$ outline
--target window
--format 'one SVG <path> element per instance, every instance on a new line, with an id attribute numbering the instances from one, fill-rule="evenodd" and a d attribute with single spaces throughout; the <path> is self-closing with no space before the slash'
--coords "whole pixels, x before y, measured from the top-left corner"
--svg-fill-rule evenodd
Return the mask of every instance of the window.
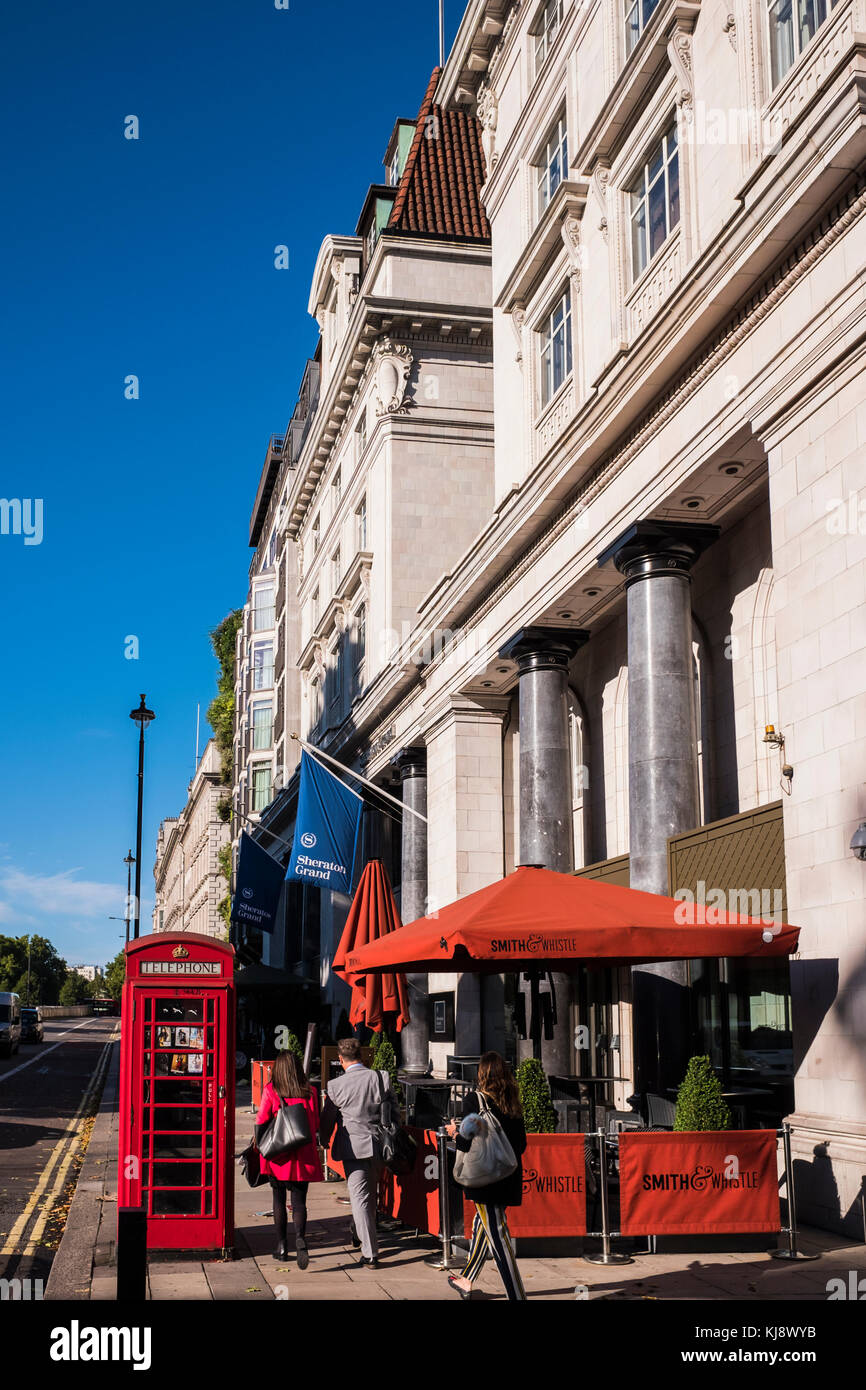
<path id="1" fill-rule="evenodd" d="M 659 143 L 655 146 L 630 190 L 631 212 L 632 268 L 634 280 L 639 276 L 678 223 L 680 215 L 679 197 L 678 162 L 676 122 L 674 121 Z"/>
<path id="2" fill-rule="evenodd" d="M 331 560 L 332 578 L 332 592 L 335 596 L 338 594 L 342 576 L 341 571 L 341 549 L 339 546 L 334 553 Z"/>
<path id="3" fill-rule="evenodd" d="M 769 30 L 772 86 L 776 87 L 825 21 L 835 0 L 769 0 Z"/>
<path id="4" fill-rule="evenodd" d="M 625 0 L 625 23 L 626 57 L 631 54 L 660 0 Z"/>
<path id="5" fill-rule="evenodd" d="M 311 681 L 310 688 L 310 722 L 311 728 L 315 728 L 321 718 L 323 702 L 322 695 L 322 688 L 320 680 L 317 676 Z"/>
<path id="6" fill-rule="evenodd" d="M 258 705 L 253 708 L 253 749 L 258 750 L 271 748 L 273 739 L 273 714 L 272 705 Z"/>
<path id="7" fill-rule="evenodd" d="M 312 546 L 313 554 L 317 553 L 319 547 L 321 530 L 320 525 L 320 519 L 318 515 L 313 522 L 312 527 Z"/>
<path id="8" fill-rule="evenodd" d="M 534 33 L 534 45 L 535 73 L 539 72 L 554 42 L 555 37 L 562 22 L 563 12 L 563 5 L 562 0 L 550 0 L 542 6 Z"/>
<path id="9" fill-rule="evenodd" d="M 399 184 L 400 178 L 400 167 L 399 150 L 395 150 L 388 171 L 388 182 L 390 186 L 395 187 Z"/>
<path id="10" fill-rule="evenodd" d="M 371 223 L 366 235 L 365 241 L 366 249 L 366 264 L 369 265 L 374 253 L 378 237 L 378 230 L 375 219 Z"/>
<path id="11" fill-rule="evenodd" d="M 359 694 L 363 688 L 366 641 L 366 610 L 363 606 L 358 612 L 356 620 L 355 641 L 353 656 L 352 683 L 352 691 L 353 695 Z"/>
<path id="12" fill-rule="evenodd" d="M 542 407 L 549 402 L 572 372 L 571 295 L 566 291 L 545 323 L 540 336 L 540 358 Z"/>
<path id="13" fill-rule="evenodd" d="M 338 468 L 332 483 L 332 514 L 336 511 L 339 506 L 342 495 L 342 483 L 341 470 Z"/>
<path id="14" fill-rule="evenodd" d="M 551 130 L 541 155 L 541 161 L 537 173 L 538 215 L 541 215 L 551 200 L 556 190 L 567 174 L 568 167 L 567 144 L 567 135 L 564 115 L 559 118 Z"/>
<path id="15" fill-rule="evenodd" d="M 253 601 L 254 606 L 253 615 L 253 630 L 258 631 L 274 627 L 274 585 L 263 585 L 254 590 Z"/>
<path id="16" fill-rule="evenodd" d="M 340 638 L 334 650 L 334 659 L 330 674 L 330 689 L 329 710 L 333 710 L 340 703 L 342 680 L 343 638 Z"/>
<path id="17" fill-rule="evenodd" d="M 357 543 L 357 549 L 360 551 L 366 551 L 367 547 L 367 510 L 366 497 L 363 497 L 356 511 Z"/>
<path id="18" fill-rule="evenodd" d="M 271 796 L 271 789 L 272 771 L 270 763 L 261 763 L 253 766 L 252 771 L 252 802 L 251 811 L 256 812 L 262 811 L 268 804 Z"/>
<path id="19" fill-rule="evenodd" d="M 277 537 L 276 532 L 276 528 L 274 528 L 269 541 L 266 559 L 266 567 L 269 568 L 273 566 L 275 561 Z"/>
<path id="20" fill-rule="evenodd" d="M 253 651 L 253 690 L 271 689 L 273 685 L 274 662 L 273 651 L 273 645 L 269 643 L 256 646 Z"/>
<path id="21" fill-rule="evenodd" d="M 367 410 L 365 404 L 361 410 L 359 421 L 356 432 L 357 436 L 357 456 L 359 460 L 366 448 L 367 440 Z"/>

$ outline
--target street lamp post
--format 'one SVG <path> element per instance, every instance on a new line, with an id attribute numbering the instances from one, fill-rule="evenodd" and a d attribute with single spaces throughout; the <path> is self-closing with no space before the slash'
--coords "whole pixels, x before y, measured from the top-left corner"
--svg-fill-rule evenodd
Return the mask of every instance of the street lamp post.
<path id="1" fill-rule="evenodd" d="M 138 939 L 140 931 L 141 850 L 142 832 L 144 750 L 144 733 L 146 724 L 153 720 L 156 715 L 146 707 L 144 693 L 140 697 L 140 706 L 130 712 L 130 718 L 139 725 L 138 789 L 135 870 L 135 908 L 133 938 Z"/>
<path id="2" fill-rule="evenodd" d="M 131 878 L 131 865 L 136 862 L 130 849 L 123 862 L 127 865 L 127 892 L 124 918 L 126 925 L 126 946 L 129 942 L 130 912 Z"/>
<path id="3" fill-rule="evenodd" d="M 27 977 L 26 996 L 27 1004 L 29 1007 L 30 1001 L 30 990 L 31 968 L 31 950 L 32 934 L 28 934 L 28 947 L 27 970 Z"/>

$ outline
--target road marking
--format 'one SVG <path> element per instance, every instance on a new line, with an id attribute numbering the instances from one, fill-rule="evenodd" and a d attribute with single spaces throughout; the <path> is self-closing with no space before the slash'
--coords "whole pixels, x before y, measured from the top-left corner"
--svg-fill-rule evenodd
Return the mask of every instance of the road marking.
<path id="1" fill-rule="evenodd" d="M 75 1135 L 59 1167 L 54 1184 L 44 1203 L 38 1218 L 30 1233 L 24 1253 L 25 1256 L 35 1254 L 39 1248 L 41 1237 L 50 1215 L 65 1186 L 68 1172 L 74 1157 L 81 1145 L 83 1130 L 83 1125 Z M 89 1103 L 101 1089 L 108 1066 L 112 1046 L 116 1035 L 112 1035 L 111 1039 L 105 1046 L 82 1102 L 89 1110 Z"/>
<path id="2" fill-rule="evenodd" d="M 41 1060 L 51 1052 L 61 1045 L 59 1040 L 46 1050 L 40 1052 L 21 1064 L 11 1070 L 0 1075 L 0 1083 L 4 1082 L 22 1070 L 36 1062 Z M 60 1035 L 60 1040 L 81 1028 L 93 1022 L 92 1018 L 88 1018 L 74 1027 Z"/>
<path id="3" fill-rule="evenodd" d="M 101 1054 L 75 1115 L 69 1122 L 66 1129 L 52 1151 L 35 1188 L 9 1234 L 6 1242 L 0 1250 L 0 1255 L 6 1256 L 21 1253 L 16 1249 L 19 1241 L 31 1218 L 35 1206 L 46 1187 L 70 1135 L 75 1132 L 94 1089 L 94 1083 L 114 1041 L 118 1034 L 116 1028 Z"/>

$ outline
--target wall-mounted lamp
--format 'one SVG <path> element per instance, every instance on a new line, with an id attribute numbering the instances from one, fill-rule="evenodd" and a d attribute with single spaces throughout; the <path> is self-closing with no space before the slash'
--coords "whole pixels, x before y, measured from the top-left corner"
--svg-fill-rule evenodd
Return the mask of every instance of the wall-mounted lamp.
<path id="1" fill-rule="evenodd" d="M 784 735 L 780 732 L 776 732 L 775 728 L 772 724 L 768 724 L 765 728 L 765 732 L 763 740 L 764 743 L 777 746 L 781 749 L 784 745 Z"/>

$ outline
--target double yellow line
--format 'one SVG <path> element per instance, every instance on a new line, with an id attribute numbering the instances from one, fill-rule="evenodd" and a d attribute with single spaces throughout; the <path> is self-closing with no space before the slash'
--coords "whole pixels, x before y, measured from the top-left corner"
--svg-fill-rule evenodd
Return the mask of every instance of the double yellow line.
<path id="1" fill-rule="evenodd" d="M 35 1187 L 0 1251 L 0 1256 L 23 1255 L 35 1255 L 50 1215 L 66 1184 L 68 1171 L 81 1143 L 84 1120 L 89 1117 L 94 1102 L 100 1093 L 108 1066 L 112 1045 L 119 1035 L 117 1026 L 105 1045 L 77 1110 L 52 1151 Z M 18 1249 L 37 1204 L 55 1173 L 55 1180 L 43 1203 L 41 1211 L 23 1249 Z"/>

